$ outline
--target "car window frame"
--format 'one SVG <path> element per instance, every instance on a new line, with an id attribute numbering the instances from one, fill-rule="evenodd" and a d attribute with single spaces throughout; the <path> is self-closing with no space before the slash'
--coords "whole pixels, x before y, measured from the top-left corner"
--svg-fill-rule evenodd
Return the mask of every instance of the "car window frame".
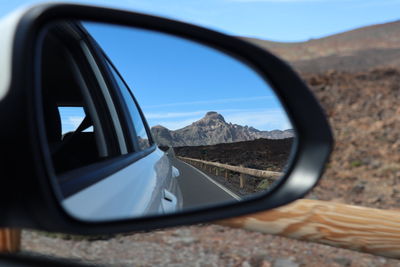
<path id="1" fill-rule="evenodd" d="M 65 199 L 110 176 L 143 157 L 154 151 L 156 147 L 150 147 L 148 150 L 139 152 L 122 154 L 120 150 L 118 154 L 116 149 L 110 157 L 103 160 L 58 174 L 56 173 L 51 161 L 52 175 L 56 185 L 56 195 L 61 200 Z M 67 49 L 71 54 L 71 60 L 77 69 L 73 71 L 78 73 L 78 77 L 82 79 L 86 86 L 90 95 L 91 100 L 96 102 L 96 116 L 102 119 L 101 127 L 112 133 L 115 133 L 114 125 L 112 123 L 109 112 L 104 97 L 100 91 L 100 87 L 99 82 L 89 61 L 81 46 L 82 40 L 90 51 L 92 50 L 91 43 L 86 37 L 79 41 L 76 39 L 71 39 L 65 44 Z M 115 88 L 109 86 L 109 77 L 105 75 L 101 70 L 103 66 L 96 59 L 96 54 L 93 52 L 93 57 L 97 66 L 100 70 L 100 74 L 107 84 L 107 90 L 113 95 Z M 122 102 L 118 99 L 113 98 L 114 105 L 118 113 L 122 113 L 121 106 Z M 106 144 L 115 147 L 115 136 L 107 139 Z M 128 125 L 125 119 L 118 115 L 122 127 Z M 88 88 L 94 85 L 94 89 Z M 106 126 L 103 121 L 107 121 Z M 71 45 L 73 48 L 71 52 Z"/>
<path id="2" fill-rule="evenodd" d="M 142 110 L 138 102 L 133 94 L 131 89 L 114 64 L 108 56 L 96 41 L 88 34 L 89 40 L 93 46 L 92 48 L 96 58 L 101 66 L 103 71 L 103 75 L 107 77 L 107 79 L 110 83 L 109 86 L 112 87 L 116 97 L 121 104 L 121 108 L 123 111 L 123 115 L 124 119 L 127 124 L 130 133 L 129 137 L 134 140 L 132 152 L 137 153 L 141 151 L 154 150 L 156 145 L 149 126 Z M 138 147 L 137 134 L 130 115 L 125 98 L 122 95 L 121 90 L 109 66 L 111 66 L 125 86 L 132 99 L 139 114 L 142 122 L 145 128 L 147 135 L 149 139 L 149 148 L 142 150 Z"/>
<path id="3" fill-rule="evenodd" d="M 56 37 L 65 47 L 66 51 L 70 56 L 68 63 L 71 67 L 73 74 L 83 88 L 80 89 L 84 101 L 87 106 L 83 106 L 84 112 L 92 117 L 93 123 L 97 125 L 99 133 L 102 137 L 96 136 L 96 139 L 101 138 L 100 142 L 104 142 L 106 147 L 105 149 L 109 155 L 118 153 L 115 149 L 115 145 L 108 143 L 112 143 L 116 140 L 113 137 L 113 132 L 110 128 L 109 118 L 103 116 L 101 119 L 97 114 L 98 111 L 104 113 L 104 106 L 102 106 L 102 101 L 96 93 L 91 89 L 89 87 L 96 83 L 91 69 L 87 61 L 83 60 L 82 56 L 83 52 L 81 48 L 78 44 L 75 36 L 61 34 L 56 32 Z M 105 136 L 110 137 L 110 142 L 105 142 L 105 137 Z M 57 105 L 57 107 L 61 107 L 63 105 Z"/>
<path id="4" fill-rule="evenodd" d="M 112 78 L 120 90 L 122 90 L 126 89 L 126 90 L 130 96 L 135 106 L 135 107 L 139 114 L 141 122 L 143 125 L 145 129 L 146 134 L 148 138 L 149 147 L 150 147 L 155 144 L 150 128 L 144 115 L 142 110 L 135 97 L 132 91 L 118 70 L 115 66 L 111 61 L 107 55 L 103 52 L 103 56 L 105 57 L 105 62 L 109 72 L 112 77 Z M 135 125 L 134 124 L 135 134 L 135 139 L 139 150 L 142 151 L 147 149 L 149 148 L 143 149 L 141 149 L 138 144 L 138 134 L 136 131 Z M 114 75 L 114 72 L 117 76 L 117 78 L 119 78 L 125 87 L 125 88 L 121 89 Z M 127 106 L 128 104 L 125 99 L 122 95 L 124 104 Z M 134 119 L 132 116 L 128 116 L 131 118 L 131 123 L 135 124 L 134 123 Z"/>
<path id="5" fill-rule="evenodd" d="M 141 109 L 125 81 L 120 75 L 116 68 L 116 72 L 127 87 L 139 113 L 149 139 L 150 146 L 144 150 L 140 150 L 138 145 L 136 133 L 133 122 L 130 118 L 128 108 L 116 81 L 105 61 L 108 60 L 114 66 L 105 53 L 82 26 L 81 30 L 84 36 L 81 42 L 84 42 L 87 49 L 86 53 L 90 53 L 90 55 L 84 53 L 85 61 L 87 61 L 87 56 L 92 56 L 95 63 L 110 95 L 122 128 L 125 139 L 125 143 L 127 150 L 126 154 L 117 155 L 111 158 L 72 170 L 58 176 L 57 178 L 60 184 L 61 194 L 61 199 L 65 199 L 111 176 L 124 168 L 156 151 L 157 147 L 154 140 L 146 120 Z M 98 83 L 97 76 L 93 73 L 93 78 Z M 91 71 L 94 71 L 91 67 Z M 91 65 L 87 62 L 86 64 Z"/>

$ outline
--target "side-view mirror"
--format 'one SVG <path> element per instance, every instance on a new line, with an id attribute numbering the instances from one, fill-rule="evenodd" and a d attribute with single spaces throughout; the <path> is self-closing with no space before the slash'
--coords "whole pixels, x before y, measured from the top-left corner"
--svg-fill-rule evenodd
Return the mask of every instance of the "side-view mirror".
<path id="1" fill-rule="evenodd" d="M 3 178 L 1 182 L 2 227 L 24 227 L 81 234 L 99 234 L 142 230 L 221 219 L 274 208 L 301 198 L 317 183 L 332 147 L 332 134 L 322 110 L 304 83 L 286 63 L 270 53 L 239 39 L 196 26 L 154 16 L 89 6 L 58 4 L 40 5 L 12 15 L 2 22 L 2 46 L 0 90 L 0 111 Z"/>

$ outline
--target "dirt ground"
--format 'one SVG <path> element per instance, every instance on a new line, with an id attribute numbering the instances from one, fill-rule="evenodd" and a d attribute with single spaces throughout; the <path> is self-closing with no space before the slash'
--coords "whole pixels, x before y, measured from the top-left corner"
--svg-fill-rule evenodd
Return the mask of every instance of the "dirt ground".
<path id="1" fill-rule="evenodd" d="M 139 233 L 126 236 L 120 236 L 109 240 L 81 241 L 64 240 L 53 238 L 33 232 L 27 231 L 23 233 L 23 253 L 28 254 L 36 253 L 78 260 L 85 263 L 118 266 L 206 266 L 215 267 L 219 266 L 258 267 L 285 267 L 308 266 L 312 267 L 331 266 L 335 267 L 348 266 L 359 267 L 372 266 L 400 266 L 400 261 L 355 252 L 312 243 L 308 243 L 239 229 L 232 229 L 215 225 L 200 225 L 194 226 L 174 228 L 146 233 Z"/>

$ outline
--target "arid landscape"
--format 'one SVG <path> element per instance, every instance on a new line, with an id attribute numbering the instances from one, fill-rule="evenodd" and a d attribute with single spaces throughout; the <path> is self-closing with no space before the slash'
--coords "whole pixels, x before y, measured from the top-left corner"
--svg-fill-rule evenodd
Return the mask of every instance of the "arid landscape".
<path id="1" fill-rule="evenodd" d="M 279 55 L 290 63 L 307 83 L 329 117 L 335 139 L 334 151 L 321 181 L 315 189 L 308 194 L 307 198 L 331 201 L 385 209 L 399 209 L 400 201 L 400 21 L 372 26 L 324 38 L 301 43 L 284 44 L 254 39 L 246 39 Z M 301 242 L 289 239 L 206 224 L 202 225 L 178 228 L 114 238 L 109 245 L 100 241 L 88 242 L 65 241 L 58 239 L 54 240 L 36 233 L 26 232 L 23 241 L 23 249 L 48 254 L 84 259 L 93 262 L 100 262 L 102 253 L 109 253 L 114 250 L 119 256 L 105 264 L 127 265 L 132 264 L 144 266 L 168 264 L 174 266 L 194 265 L 201 266 L 400 266 L 399 261 L 311 243 Z M 195 150 L 189 150 L 183 146 L 176 150 L 178 154 L 202 158 L 205 147 L 200 146 Z M 207 147 L 207 160 L 223 159 L 225 155 L 214 153 L 218 146 Z M 280 157 L 275 157 L 277 161 L 271 166 L 262 166 L 271 169 L 283 167 Z M 283 139 L 281 146 L 290 146 L 291 139 Z M 123 243 L 131 248 L 128 254 L 123 253 Z M 185 257 L 176 255 L 175 251 L 181 251 Z M 249 154 L 248 158 L 256 158 L 260 155 Z M 231 156 L 226 162 L 237 162 Z M 287 265 L 280 265 L 283 261 Z"/>
<path id="2" fill-rule="evenodd" d="M 365 27 L 319 39 L 310 40 L 306 42 L 292 43 L 283 43 L 267 41 L 253 38 L 243 38 L 278 55 L 287 61 L 296 69 L 302 73 L 323 73 L 330 70 L 355 72 L 360 71 L 366 71 L 374 68 L 383 67 L 400 67 L 400 21 L 393 22 Z"/>
<path id="3" fill-rule="evenodd" d="M 308 74 L 303 76 L 323 106 L 330 119 L 335 138 L 335 149 L 321 183 L 313 191 L 308 197 L 319 199 L 329 200 L 372 207 L 397 209 L 400 203 L 399 192 L 400 167 L 399 163 L 400 155 L 400 111 L 399 107 L 400 95 L 400 70 L 393 68 L 380 68 L 362 72 L 349 73 L 341 72 L 330 72 L 323 74 Z"/>
<path id="4" fill-rule="evenodd" d="M 174 149 L 177 156 L 199 159 L 214 162 L 218 162 L 236 166 L 244 165 L 242 167 L 272 171 L 282 171 L 288 161 L 293 143 L 293 138 L 286 138 L 284 139 L 258 139 L 251 141 L 246 141 L 213 145 L 205 146 L 189 146 L 175 147 Z"/>
<path id="5" fill-rule="evenodd" d="M 216 162 L 226 164 L 233 166 L 239 166 L 251 169 L 263 170 L 275 172 L 284 172 L 286 166 L 289 160 L 291 154 L 293 143 L 293 138 L 274 139 L 260 138 L 256 140 L 227 143 L 223 143 L 214 145 L 202 146 L 192 146 L 174 147 L 175 156 L 203 160 L 209 162 Z M 245 175 L 242 189 L 240 186 L 240 173 L 234 172 L 230 172 L 219 168 L 219 175 L 215 176 L 215 167 L 210 173 L 210 170 L 200 168 L 203 172 L 207 173 L 210 177 L 239 195 L 247 196 L 257 192 L 261 192 L 269 188 L 278 177 L 275 178 L 271 177 L 263 178 Z M 195 164 L 193 166 L 199 169 Z"/>

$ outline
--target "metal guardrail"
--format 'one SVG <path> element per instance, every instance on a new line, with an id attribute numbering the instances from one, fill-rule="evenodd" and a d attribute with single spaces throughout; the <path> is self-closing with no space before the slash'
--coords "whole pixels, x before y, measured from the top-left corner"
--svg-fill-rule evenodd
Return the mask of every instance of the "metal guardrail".
<path id="1" fill-rule="evenodd" d="M 203 169 L 206 169 L 208 165 L 208 167 L 216 167 L 214 170 L 216 176 L 219 176 L 221 171 L 218 169 L 222 169 L 226 171 L 224 171 L 225 179 L 228 179 L 228 173 L 226 170 L 238 173 L 240 174 L 240 188 L 244 188 L 246 179 L 244 175 L 254 176 L 259 178 L 275 180 L 282 176 L 283 174 L 282 172 L 268 171 L 248 168 L 241 166 L 235 166 L 221 163 L 217 162 L 213 162 L 202 160 L 184 157 L 177 156 L 177 158 L 186 162 L 192 165 L 197 166 Z M 210 168 L 210 172 L 214 171 Z"/>

